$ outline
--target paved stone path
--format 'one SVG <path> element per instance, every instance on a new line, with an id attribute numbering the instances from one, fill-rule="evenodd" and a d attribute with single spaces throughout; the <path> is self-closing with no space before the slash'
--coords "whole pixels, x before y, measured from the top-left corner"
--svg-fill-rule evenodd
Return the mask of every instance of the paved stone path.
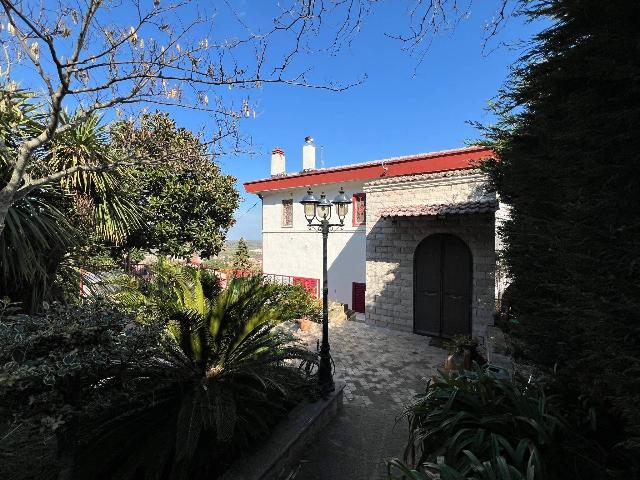
<path id="1" fill-rule="evenodd" d="M 395 424 L 405 406 L 411 403 L 428 378 L 443 364 L 447 351 L 430 345 L 430 338 L 354 322 L 345 321 L 330 324 L 330 336 L 331 352 L 336 365 L 335 377 L 346 382 L 343 410 L 322 432 L 316 442 L 302 458 L 290 479 L 303 480 L 374 480 L 387 478 L 385 460 L 402 455 L 407 435 L 407 423 L 403 420 Z M 314 349 L 321 336 L 320 326 L 314 323 L 311 329 L 304 332 L 295 327 L 291 328 L 295 335 Z"/>

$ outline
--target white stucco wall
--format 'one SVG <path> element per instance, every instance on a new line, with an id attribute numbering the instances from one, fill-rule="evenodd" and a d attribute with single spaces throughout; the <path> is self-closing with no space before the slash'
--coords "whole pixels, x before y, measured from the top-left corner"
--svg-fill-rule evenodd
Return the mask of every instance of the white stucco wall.
<path id="1" fill-rule="evenodd" d="M 306 188 L 291 189 L 263 192 L 262 224 L 263 260 L 263 272 L 269 274 L 285 275 L 318 278 L 322 283 L 322 236 L 317 230 L 309 230 L 300 201 L 306 192 Z M 352 210 L 350 206 L 343 230 L 331 231 L 328 240 L 328 278 L 330 299 L 352 306 L 352 282 L 364 283 L 366 275 L 365 225 L 354 227 L 352 223 Z M 343 182 L 345 183 L 313 186 L 313 191 L 318 197 L 323 191 L 331 201 L 342 186 L 348 196 L 363 192 L 363 182 Z M 293 227 L 282 227 L 282 201 L 286 199 L 293 199 Z M 339 222 L 334 208 L 332 222 Z"/>

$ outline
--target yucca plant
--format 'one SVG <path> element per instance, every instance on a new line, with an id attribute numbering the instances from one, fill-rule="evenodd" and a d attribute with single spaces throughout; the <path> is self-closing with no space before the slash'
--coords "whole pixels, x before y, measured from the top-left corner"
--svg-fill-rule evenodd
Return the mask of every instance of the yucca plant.
<path id="1" fill-rule="evenodd" d="M 27 196 L 16 202 L 10 207 L 5 222 L 5 227 L 0 237 L 0 291 L 5 295 L 11 295 L 13 299 L 27 305 L 38 303 L 46 291 L 51 278 L 48 272 L 48 261 L 47 252 L 66 251 L 73 243 L 72 235 L 67 234 L 73 230 L 59 207 L 63 200 L 58 193 L 48 188 Z M 12 90 L 2 85 L 0 92 L 0 188 L 4 187 L 9 180 L 15 152 L 20 141 L 40 128 L 41 113 L 38 105 L 31 102 L 32 95 L 26 90 Z"/>
<path id="2" fill-rule="evenodd" d="M 78 245 L 75 235 L 76 231 L 63 214 L 51 201 L 55 194 L 48 195 L 48 201 L 43 198 L 47 194 L 41 193 L 37 196 L 30 196 L 17 201 L 9 210 L 5 222 L 5 228 L 0 236 L 0 284 L 4 295 L 9 295 L 14 301 L 20 301 L 27 310 L 39 304 L 47 293 L 53 278 L 55 264 L 63 254 Z"/>
<path id="3" fill-rule="evenodd" d="M 100 238 L 116 244 L 122 241 L 131 230 L 139 227 L 141 219 L 137 206 L 132 203 L 122 189 L 123 184 L 132 180 L 131 173 L 123 169 L 104 171 L 79 171 L 60 180 L 59 185 L 63 192 L 73 197 L 74 201 L 73 212 L 77 222 L 82 222 L 92 228 Z M 98 115 L 91 115 L 73 128 L 56 137 L 41 161 L 34 166 L 46 173 L 58 171 L 78 166 L 107 164 L 117 160 L 113 155 L 114 148 L 110 145 L 109 130 Z M 63 126 L 77 121 L 75 115 L 70 116 L 62 113 L 59 121 Z"/>
<path id="4" fill-rule="evenodd" d="M 414 405 L 407 409 L 404 416 L 409 422 L 409 438 L 404 459 L 426 474 L 436 472 L 444 479 L 470 478 L 485 479 L 541 479 L 564 478 L 571 472 L 572 478 L 597 478 L 602 472 L 602 450 L 584 437 L 569 423 L 562 400 L 555 396 L 548 396 L 542 384 L 496 379 L 480 370 L 461 374 L 441 373 L 432 379 Z"/>
<path id="5" fill-rule="evenodd" d="M 77 172 L 72 175 L 30 191 L 23 197 L 15 200 L 10 206 L 0 238 L 0 290 L 14 300 L 20 302 L 26 311 L 40 311 L 44 299 L 51 296 L 51 286 L 58 273 L 78 279 L 78 250 L 80 246 L 96 241 L 120 242 L 130 229 L 139 225 L 138 209 L 122 193 L 121 188 L 124 178 L 122 172 Z M 35 177 L 79 165 L 92 165 L 109 162 L 111 149 L 107 129 L 97 116 L 91 116 L 35 152 L 29 175 Z M 15 91 L 0 87 L 0 181 L 0 189 L 8 182 L 17 147 L 23 139 L 35 135 L 43 129 L 41 106 L 33 102 L 31 93 L 23 90 Z M 65 125 L 75 119 L 63 114 L 60 122 Z"/>
<path id="6" fill-rule="evenodd" d="M 204 293 L 198 272 L 194 270 L 191 282 L 176 282 L 166 329 L 161 342 L 157 365 L 140 384 L 148 393 L 148 402 L 140 402 L 103 421 L 95 421 L 81 440 L 82 446 L 74 472 L 75 478 L 133 478 L 156 479 L 215 478 L 233 458 L 255 446 L 293 405 L 301 400 L 313 383 L 298 366 L 302 360 L 314 361 L 315 355 L 295 344 L 290 336 L 275 328 L 284 314 L 274 301 L 274 287 L 255 277 L 232 280 L 217 298 L 208 298 Z"/>

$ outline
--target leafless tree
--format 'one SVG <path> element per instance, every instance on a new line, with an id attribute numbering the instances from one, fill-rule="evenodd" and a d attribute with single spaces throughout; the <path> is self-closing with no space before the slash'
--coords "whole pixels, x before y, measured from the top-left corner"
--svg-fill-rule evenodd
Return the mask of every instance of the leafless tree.
<path id="1" fill-rule="evenodd" d="M 266 22 L 257 26 L 248 23 L 230 0 L 211 1 L 167 0 L 0 0 L 0 37 L 4 59 L 0 67 L 0 104 L 10 108 L 16 77 L 28 78 L 29 90 L 37 92 L 44 119 L 41 130 L 11 148 L 0 140 L 0 158 L 9 168 L 9 177 L 0 191 L 0 234 L 10 205 L 36 188 L 79 171 L 101 171 L 145 160 L 126 157 L 75 166 L 62 170 L 44 172 L 33 169 L 37 151 L 63 133 L 75 128 L 94 113 L 110 112 L 114 116 L 133 105 L 192 108 L 209 112 L 214 125 L 210 143 L 215 144 L 226 138 L 235 137 L 238 120 L 253 113 L 248 99 L 228 94 L 228 89 L 243 90 L 274 83 L 342 91 L 357 82 L 338 84 L 327 81 L 313 83 L 307 68 L 296 63 L 296 58 L 318 49 L 337 51 L 357 34 L 364 20 L 382 0 L 281 0 L 272 6 L 278 10 Z M 410 34 L 389 34 L 414 49 L 424 45 L 428 35 L 466 14 L 459 0 L 405 0 L 397 3 L 408 10 Z M 221 25 L 218 18 L 223 10 L 234 23 L 235 33 L 229 33 L 228 25 Z M 65 108 L 76 112 L 70 121 L 60 122 Z"/>

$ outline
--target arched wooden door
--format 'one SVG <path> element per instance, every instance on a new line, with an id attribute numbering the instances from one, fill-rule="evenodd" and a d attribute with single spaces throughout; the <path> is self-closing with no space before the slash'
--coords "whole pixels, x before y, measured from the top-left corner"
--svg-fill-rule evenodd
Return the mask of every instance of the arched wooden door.
<path id="1" fill-rule="evenodd" d="M 417 247 L 414 258 L 414 333 L 450 338 L 456 335 L 471 335 L 472 256 L 468 246 L 458 237 L 448 234 L 435 234 L 424 239 Z"/>

